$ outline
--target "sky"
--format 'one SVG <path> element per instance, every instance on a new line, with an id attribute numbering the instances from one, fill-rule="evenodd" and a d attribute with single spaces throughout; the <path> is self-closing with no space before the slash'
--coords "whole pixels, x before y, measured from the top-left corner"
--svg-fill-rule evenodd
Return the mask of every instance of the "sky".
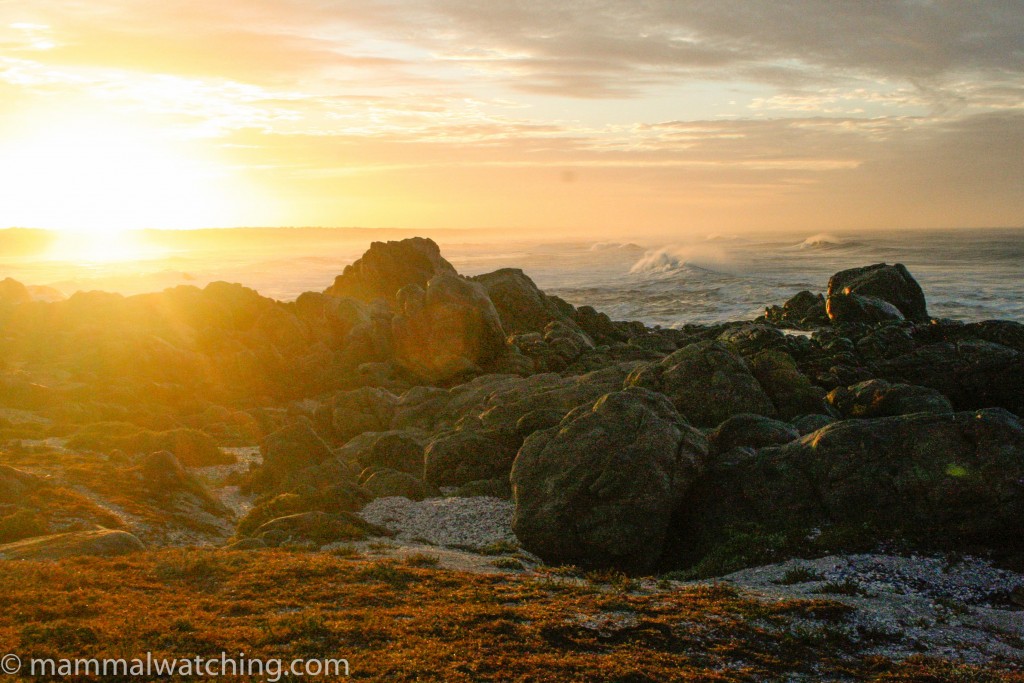
<path id="1" fill-rule="evenodd" d="M 478 227 L 604 235 L 761 230 L 851 230 L 1024 225 L 1024 0 L 682 0 L 473 2 L 464 0 L 0 0 L 0 226 L 59 228 L 98 234 L 120 229 L 246 226 L 350 226 L 425 229 Z"/>

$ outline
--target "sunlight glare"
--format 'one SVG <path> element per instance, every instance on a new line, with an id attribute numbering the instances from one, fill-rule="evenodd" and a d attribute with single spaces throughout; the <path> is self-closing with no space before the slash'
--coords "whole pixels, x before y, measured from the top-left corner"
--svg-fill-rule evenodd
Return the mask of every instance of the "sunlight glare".
<path id="1" fill-rule="evenodd" d="M 84 233 L 107 241 L 125 230 L 144 228 L 196 228 L 230 223 L 232 197 L 216 190 L 223 172 L 211 163 L 184 152 L 184 145 L 151 128 L 84 119 L 36 127 L 36 132 L 0 146 L 0 187 L 4 188 L 4 200 L 0 210 L 0 222 L 6 226 L 34 227 Z"/>

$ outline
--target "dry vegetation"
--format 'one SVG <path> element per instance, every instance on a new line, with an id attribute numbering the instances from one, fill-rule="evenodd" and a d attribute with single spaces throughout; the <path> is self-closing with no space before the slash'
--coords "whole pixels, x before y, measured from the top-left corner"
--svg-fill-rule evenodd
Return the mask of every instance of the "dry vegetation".
<path id="1" fill-rule="evenodd" d="M 557 572 L 534 575 L 473 575 L 427 568 L 428 562 L 368 561 L 351 552 L 307 553 L 280 551 L 245 553 L 190 549 L 152 552 L 116 559 L 70 559 L 58 563 L 0 562 L 0 584 L 5 587 L 4 608 L 0 614 L 0 641 L 24 657 L 134 657 L 152 651 L 156 657 L 219 656 L 219 652 L 243 652 L 251 658 L 345 657 L 350 662 L 353 679 L 400 681 L 773 681 L 792 673 L 804 673 L 805 680 L 960 681 L 1024 681 L 1024 675 L 919 659 L 898 663 L 865 656 L 834 627 L 845 619 L 849 608 L 828 599 L 764 603 L 744 598 L 726 585 L 654 590 L 596 575 L 581 579 Z"/>

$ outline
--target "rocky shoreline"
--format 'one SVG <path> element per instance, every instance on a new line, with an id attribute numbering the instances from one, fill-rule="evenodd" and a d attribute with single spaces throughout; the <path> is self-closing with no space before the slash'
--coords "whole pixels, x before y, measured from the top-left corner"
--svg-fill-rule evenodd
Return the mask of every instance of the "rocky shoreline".
<path id="1" fill-rule="evenodd" d="M 854 567 L 862 579 L 866 561 L 918 577 L 878 595 L 911 595 L 938 557 L 966 557 L 968 595 L 926 596 L 1008 615 L 1019 626 L 1020 575 L 1000 574 L 1002 603 L 984 603 L 992 562 L 1008 570 L 1024 568 L 1024 426 L 1024 325 L 1006 321 L 967 323 L 929 318 L 925 294 L 904 266 L 879 264 L 836 273 L 825 293 L 802 292 L 753 321 L 662 330 L 619 320 L 542 293 L 522 270 L 506 269 L 468 279 L 458 274 L 428 238 L 374 244 L 325 290 L 280 303 L 226 282 L 131 297 L 88 291 L 61 301 L 36 301 L 30 289 L 9 279 L 0 283 L 0 558 L 137 552 L 142 546 L 202 545 L 242 550 L 374 542 L 427 545 L 455 553 L 494 546 L 521 570 L 543 563 L 683 580 L 722 576 L 770 596 L 778 574 L 801 566 L 821 584 L 847 581 L 825 565 Z M 971 640 L 973 652 L 1015 659 L 1024 634 L 1012 629 L 1004 647 L 990 652 Z"/>

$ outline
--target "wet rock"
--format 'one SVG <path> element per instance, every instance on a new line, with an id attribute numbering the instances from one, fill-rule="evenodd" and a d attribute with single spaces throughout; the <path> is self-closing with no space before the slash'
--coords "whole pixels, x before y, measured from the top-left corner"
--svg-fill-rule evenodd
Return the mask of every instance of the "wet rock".
<path id="1" fill-rule="evenodd" d="M 731 416 L 740 413 L 751 413 L 772 417 L 777 414 L 776 408 L 756 378 L 752 375 L 749 363 L 720 342 L 705 341 L 686 346 L 658 362 L 639 367 L 628 376 L 625 385 L 646 388 L 666 395 L 681 414 L 698 426 L 716 426 Z"/>
<path id="2" fill-rule="evenodd" d="M 428 282 L 425 290 L 417 285 L 409 285 L 400 292 L 397 305 L 400 312 L 392 321 L 392 332 L 396 362 L 423 381 L 443 381 L 478 370 L 505 353 L 505 334 L 497 312 L 481 285 L 455 275 L 440 274 Z"/>
<path id="3" fill-rule="evenodd" d="M 891 266 L 884 263 L 845 270 L 835 274 L 829 281 L 827 307 L 830 319 L 839 322 L 875 322 L 904 318 L 917 322 L 927 322 L 929 318 L 923 290 L 903 264 L 896 264 Z"/>
<path id="4" fill-rule="evenodd" d="M 873 379 L 845 388 L 841 387 L 832 390 L 827 397 L 828 402 L 845 418 L 867 418 L 891 416 L 921 412 L 942 413 L 953 413 L 953 408 L 950 400 L 934 389 L 904 384 L 894 384 L 881 380 Z"/>
<path id="5" fill-rule="evenodd" d="M 33 538 L 0 546 L 0 559 L 11 560 L 57 560 L 70 557 L 89 556 L 108 557 L 119 556 L 141 551 L 145 549 L 141 541 L 132 534 L 122 531 L 104 529 L 100 530 L 72 532 Z"/>
<path id="6" fill-rule="evenodd" d="M 411 284 L 423 288 L 435 276 L 442 273 L 456 275 L 456 270 L 441 256 L 439 247 L 433 240 L 418 237 L 395 241 L 371 243 L 370 249 L 359 259 L 345 268 L 332 285 L 325 293 L 333 297 L 350 297 L 367 303 L 379 298 L 393 302 L 399 290 Z"/>
<path id="7" fill-rule="evenodd" d="M 659 560 L 672 513 L 688 490 L 707 451 L 707 440 L 697 431 L 689 427 L 664 397 L 642 389 L 634 388 L 607 395 L 570 413 L 558 427 L 533 434 L 524 444 L 517 457 L 511 475 L 515 505 L 513 529 L 525 548 L 552 563 L 571 563 L 586 567 L 612 567 L 631 572 L 647 571 Z"/>

